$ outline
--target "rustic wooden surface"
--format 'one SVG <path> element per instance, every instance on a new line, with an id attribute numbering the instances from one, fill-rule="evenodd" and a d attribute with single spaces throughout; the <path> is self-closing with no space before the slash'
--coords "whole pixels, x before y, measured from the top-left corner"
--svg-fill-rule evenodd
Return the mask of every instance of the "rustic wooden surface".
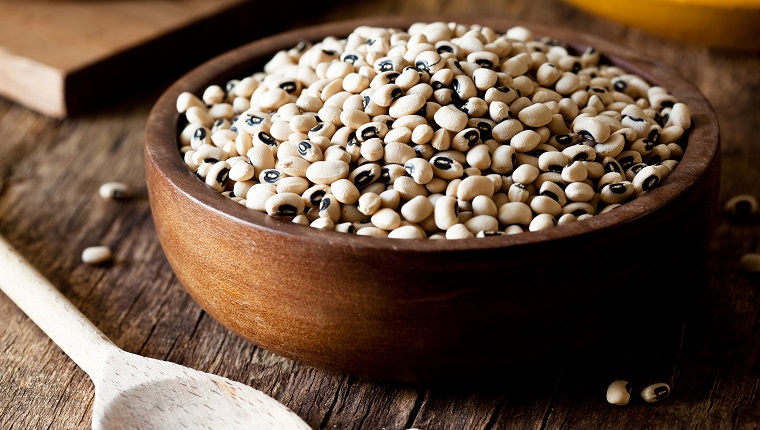
<path id="1" fill-rule="evenodd" d="M 368 381 L 315 369 L 278 357 L 238 338 L 207 316 L 187 295 L 171 272 L 157 241 L 146 198 L 142 162 L 142 131 L 149 108 L 167 82 L 155 82 L 152 86 L 94 112 L 63 121 L 47 118 L 5 101 L 0 101 L 0 232 L 66 295 L 78 308 L 121 348 L 141 355 L 168 360 L 253 385 L 289 406 L 315 428 L 363 429 L 628 428 L 758 428 L 760 421 L 760 276 L 738 270 L 738 259 L 745 252 L 760 252 L 760 220 L 738 221 L 722 215 L 711 248 L 707 284 L 693 302 L 684 300 L 685 321 L 675 325 L 664 319 L 662 330 L 645 339 L 621 339 L 622 349 L 578 359 L 558 357 L 558 364 L 519 371 L 513 379 L 454 386 L 406 385 Z M 721 201 L 741 192 L 760 196 L 760 153 L 757 132 L 760 127 L 760 55 L 713 51 L 666 41 L 585 15 L 561 3 L 548 0 L 416 0 L 376 0 L 372 2 L 326 2 L 321 9 L 265 28 L 270 32 L 305 23 L 379 14 L 426 14 L 510 16 L 541 23 L 565 25 L 589 31 L 662 60 L 697 85 L 714 105 L 721 125 L 723 148 Z M 0 297 L 0 428 L 39 429 L 89 428 L 94 389 L 88 377 L 5 296 Z M 635 398 L 628 407 L 611 406 L 603 399 L 607 385 L 618 376 L 628 378 L 640 387 L 659 380 L 672 384 L 671 397 L 653 406 Z M 112 266 L 90 267 L 79 262 L 83 247 L 102 243 L 114 248 L 116 259 Z M 112 180 L 126 181 L 137 193 L 130 201 L 104 201 L 96 194 L 100 183 Z M 662 252 L 662 264 L 667 264 L 667 244 L 656 244 Z M 664 315 L 679 311 L 666 307 Z"/>

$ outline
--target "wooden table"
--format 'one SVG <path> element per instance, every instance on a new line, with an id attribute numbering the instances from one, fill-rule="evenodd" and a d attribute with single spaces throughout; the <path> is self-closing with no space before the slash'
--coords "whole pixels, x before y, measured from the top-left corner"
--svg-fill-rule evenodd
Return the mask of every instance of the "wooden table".
<path id="1" fill-rule="evenodd" d="M 315 428 L 365 429 L 618 428 L 759 428 L 760 417 L 760 277 L 738 270 L 740 255 L 760 251 L 760 225 L 756 219 L 739 223 L 722 215 L 710 249 L 709 278 L 693 303 L 685 303 L 687 316 L 682 325 L 663 327 L 662 336 L 636 340 L 620 352 L 577 359 L 560 357 L 560 364 L 521 372 L 514 379 L 458 385 L 404 385 L 369 381 L 312 368 L 269 353 L 235 336 L 204 313 L 183 290 L 168 265 L 155 236 L 144 184 L 142 161 L 142 131 L 150 106 L 168 82 L 155 82 L 155 86 L 84 115 L 60 122 L 0 100 L 0 232 L 116 344 L 128 351 L 215 373 L 258 387 L 293 409 Z M 721 125 L 723 149 L 721 201 L 741 192 L 760 196 L 760 102 L 760 55 L 719 52 L 670 42 L 585 15 L 561 3 L 548 0 L 415 0 L 376 0 L 372 2 L 327 2 L 318 10 L 304 12 L 281 24 L 272 23 L 258 30 L 270 33 L 304 23 L 380 14 L 426 14 L 512 16 L 531 22 L 563 25 L 590 31 L 661 60 L 695 83 L 714 105 Z M 6 297 L 0 294 L 0 428 L 38 429 L 89 428 L 94 390 L 89 378 Z M 661 381 L 673 386 L 672 396 L 658 404 L 646 404 L 636 397 L 627 407 L 613 406 L 604 401 L 607 384 L 623 376 L 640 386 Z M 115 251 L 115 263 L 105 267 L 84 266 L 79 259 L 83 247 L 106 243 Z M 107 202 L 96 194 L 101 183 L 113 180 L 125 181 L 137 192 L 133 199 Z"/>

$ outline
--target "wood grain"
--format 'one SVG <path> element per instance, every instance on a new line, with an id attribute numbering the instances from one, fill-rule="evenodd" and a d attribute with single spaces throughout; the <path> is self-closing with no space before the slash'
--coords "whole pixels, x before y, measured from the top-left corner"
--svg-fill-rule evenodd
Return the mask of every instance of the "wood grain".
<path id="1" fill-rule="evenodd" d="M 121 94 L 149 78 L 165 77 L 177 72 L 179 67 L 189 67 L 238 44 L 244 39 L 240 30 L 246 20 L 242 18 L 253 10 L 255 3 L 244 0 L 222 0 L 211 2 L 192 0 L 170 1 L 128 1 L 88 2 L 39 0 L 27 2 L 0 2 L 0 95 L 52 117 L 64 117 L 91 108 L 108 97 Z M 245 39 L 255 34 L 252 29 L 246 31 Z"/>
<path id="2" fill-rule="evenodd" d="M 216 373 L 255 386 L 291 407 L 314 428 L 369 429 L 422 429 L 695 428 L 755 428 L 760 420 L 760 347 L 760 277 L 739 271 L 737 261 L 743 253 L 760 251 L 760 219 L 740 221 L 722 215 L 710 248 L 707 282 L 694 302 L 682 304 L 688 317 L 683 324 L 666 324 L 650 338 L 620 339 L 621 348 L 579 361 L 557 356 L 558 364 L 535 369 L 513 380 L 445 386 L 380 383 L 315 369 L 274 355 L 239 338 L 208 317 L 183 290 L 169 268 L 156 239 L 146 198 L 142 153 L 143 126 L 149 110 L 162 89 L 155 86 L 98 110 L 64 122 L 44 117 L 7 102 L 0 102 L 0 232 L 109 337 L 128 351 Z M 560 24 L 587 30 L 663 61 L 697 85 L 714 107 L 721 125 L 722 149 L 721 201 L 741 192 L 760 196 L 760 155 L 756 137 L 760 124 L 760 108 L 755 99 L 760 85 L 760 57 L 722 52 L 666 41 L 585 15 L 563 4 L 548 0 L 415 1 L 380 0 L 372 2 L 336 2 L 316 13 L 294 16 L 300 22 L 312 23 L 359 16 L 448 12 L 461 15 L 510 16 L 547 24 Z M 88 429 L 91 418 L 93 391 L 89 378 L 4 296 L 0 300 L 0 428 Z M 627 377 L 639 387 L 658 380 L 672 384 L 673 394 L 654 406 L 635 399 L 626 407 L 611 406 L 603 399 L 607 384 L 617 377 Z M 101 243 L 109 244 L 117 253 L 114 265 L 89 268 L 78 261 L 83 247 Z M 137 197 L 125 202 L 104 201 L 96 194 L 99 184 L 118 178 L 136 189 Z M 693 267 L 672 267 L 685 272 Z M 639 314 L 624 316 L 637 321 Z"/>

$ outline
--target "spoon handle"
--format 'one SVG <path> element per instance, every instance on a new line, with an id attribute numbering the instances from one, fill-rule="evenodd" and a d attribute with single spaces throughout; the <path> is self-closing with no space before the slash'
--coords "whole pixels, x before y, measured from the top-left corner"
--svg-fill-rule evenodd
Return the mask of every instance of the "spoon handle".
<path id="1" fill-rule="evenodd" d="M 94 380 L 98 380 L 101 367 L 105 355 L 117 347 L 70 302 L 66 299 L 64 295 L 43 276 L 10 245 L 1 235 L 0 237 L 0 289 L 80 367 Z"/>

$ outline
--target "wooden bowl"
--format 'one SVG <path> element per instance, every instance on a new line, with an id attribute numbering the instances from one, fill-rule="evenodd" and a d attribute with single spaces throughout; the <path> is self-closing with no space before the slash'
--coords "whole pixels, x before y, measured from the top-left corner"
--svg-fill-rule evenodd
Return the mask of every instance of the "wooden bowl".
<path id="1" fill-rule="evenodd" d="M 539 359 L 584 352 L 630 322 L 656 321 L 673 310 L 673 300 L 697 286 L 716 209 L 719 180 L 719 136 L 716 115 L 698 90 L 666 67 L 607 42 L 568 30 L 529 25 L 537 33 L 570 42 L 579 47 L 595 45 L 611 62 L 663 86 L 691 108 L 694 117 L 687 148 L 679 167 L 656 189 L 615 210 L 584 221 L 538 232 L 470 240 L 399 240 L 354 236 L 297 225 L 246 208 L 212 190 L 189 171 L 178 151 L 178 133 L 182 121 L 175 108 L 176 97 L 185 90 L 199 94 L 206 86 L 257 71 L 267 57 L 304 39 L 319 40 L 328 35 L 345 36 L 358 25 L 406 27 L 413 21 L 400 17 L 324 24 L 265 38 L 226 53 L 188 73 L 169 88 L 155 104 L 146 125 L 145 158 L 150 202 L 158 236 L 171 266 L 188 292 L 209 314 L 237 334 L 269 350 L 312 365 L 366 377 L 404 381 L 469 379 L 511 372 Z M 500 31 L 518 24 L 514 21 L 485 19 L 476 21 Z"/>

